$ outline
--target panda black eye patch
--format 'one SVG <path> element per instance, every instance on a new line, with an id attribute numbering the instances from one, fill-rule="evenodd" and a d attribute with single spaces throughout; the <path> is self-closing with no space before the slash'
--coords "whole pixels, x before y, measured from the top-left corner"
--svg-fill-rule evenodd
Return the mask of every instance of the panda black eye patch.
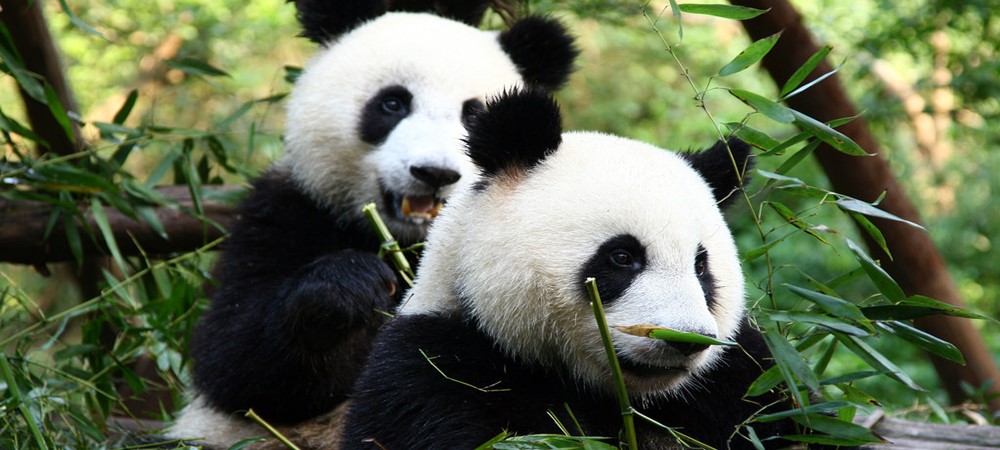
<path id="1" fill-rule="evenodd" d="M 623 234 L 610 238 L 601 244 L 584 265 L 581 270 L 581 282 L 580 286 L 586 298 L 586 293 L 583 281 L 590 277 L 595 278 L 603 303 L 610 303 L 621 297 L 636 278 L 646 266 L 646 249 L 633 235 Z"/>
<path id="2" fill-rule="evenodd" d="M 370 98 L 362 110 L 359 127 L 359 135 L 364 142 L 375 145 L 382 143 L 397 125 L 411 113 L 413 95 L 408 89 L 399 85 L 393 85 L 383 88 Z"/>
<path id="3" fill-rule="evenodd" d="M 696 274 L 699 278 L 703 277 L 708 274 L 708 254 L 706 249 L 700 245 L 699 245 L 695 260 L 695 266 L 694 266 Z"/>
<path id="4" fill-rule="evenodd" d="M 709 308 L 714 310 L 716 304 L 715 295 L 715 281 L 709 266 L 709 256 L 707 251 L 703 246 L 699 245 L 697 251 L 695 259 L 694 269 L 702 288 L 706 303 Z"/>

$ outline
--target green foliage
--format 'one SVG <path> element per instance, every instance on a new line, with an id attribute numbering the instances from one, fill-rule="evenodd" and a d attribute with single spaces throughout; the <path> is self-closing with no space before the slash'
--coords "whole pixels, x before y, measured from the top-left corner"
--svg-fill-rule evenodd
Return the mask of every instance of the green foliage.
<path id="1" fill-rule="evenodd" d="M 805 63 L 784 86 L 774 87 L 753 68 L 781 36 L 749 43 L 733 20 L 760 13 L 722 5 L 685 5 L 654 11 L 644 2 L 599 0 L 582 2 L 534 1 L 531 11 L 558 13 L 578 36 L 582 52 L 578 72 L 559 96 L 570 129 L 599 129 L 675 148 L 711 141 L 733 133 L 759 148 L 755 178 L 732 217 L 743 256 L 755 317 L 779 363 L 751 386 L 749 395 L 781 388 L 800 408 L 755 419 L 739 432 L 754 439 L 753 424 L 788 417 L 827 434 L 794 437 L 804 442 L 851 444 L 873 440 L 850 420 L 878 402 L 892 410 L 919 404 L 937 420 L 953 420 L 939 405 L 946 402 L 921 351 L 961 362 L 956 347 L 912 327 L 910 320 L 937 313 L 976 318 L 991 337 L 997 334 L 997 306 L 987 301 L 1000 295 L 1000 253 L 993 250 L 1000 232 L 999 178 L 1000 154 L 983 150 L 1000 145 L 1000 81 L 996 44 L 1000 36 L 990 0 L 966 2 L 930 0 L 844 2 L 822 1 L 799 5 L 820 37 L 831 44 Z M 165 205 L 202 219 L 211 184 L 242 182 L 256 174 L 280 152 L 280 115 L 273 111 L 308 52 L 307 44 L 295 38 L 294 9 L 282 2 L 149 2 L 84 0 L 47 5 L 50 24 L 58 39 L 84 117 L 64 110 L 49 87 L 25 71 L 5 29 L 0 27 L 0 68 L 7 78 L 0 96 L 0 130 L 6 149 L 0 165 L 0 193 L 5 199 L 41 201 L 53 207 L 45 233 L 66 235 L 77 265 L 83 265 L 86 244 L 104 243 L 114 264 L 98 273 L 98 293 L 84 297 L 50 279 L 40 279 L 25 268 L 0 265 L 0 437 L 2 448 L 107 448 L 108 416 L 130 415 L 121 394 L 166 390 L 176 403 L 189 376 L 186 350 L 191 328 L 205 304 L 216 240 L 195 251 L 160 260 L 123 256 L 111 237 L 108 212 L 119 212 L 166 234 L 152 208 Z M 847 61 L 836 72 L 859 100 L 891 163 L 925 213 L 927 227 L 948 260 L 975 314 L 921 296 L 908 296 L 855 241 L 864 232 L 886 249 L 886 240 L 867 217 L 887 218 L 877 205 L 830 191 L 809 155 L 823 141 L 848 154 L 864 155 L 862 148 L 834 129 L 846 120 L 823 124 L 781 104 L 812 86 L 803 82 L 823 58 L 833 56 Z M 954 95 L 950 140 L 956 156 L 933 169 L 913 148 L 913 133 L 900 125 L 907 117 L 865 63 L 873 58 L 902 62 L 918 93 L 928 99 L 935 88 L 934 67 L 942 64 L 956 75 L 946 85 Z M 65 132 L 74 122 L 82 126 L 90 146 L 66 157 L 33 153 L 28 147 L 46 143 L 25 124 L 14 85 L 50 107 Z M 615 442 L 579 436 L 504 437 L 489 443 L 496 448 L 606 448 Z M 185 186 L 193 201 L 190 209 L 171 201 L 156 189 L 165 185 Z M 130 366 L 141 357 L 155 362 L 156 378 L 144 378 Z M 159 63 L 153 55 L 176 36 L 183 45 Z M 951 41 L 947 50 L 934 48 L 932 36 L 943 31 Z M 52 275 L 66 284 L 78 275 L 71 269 Z M 96 230 L 79 220 L 87 212 L 95 218 Z M 948 191 L 961 180 L 962 191 Z"/>

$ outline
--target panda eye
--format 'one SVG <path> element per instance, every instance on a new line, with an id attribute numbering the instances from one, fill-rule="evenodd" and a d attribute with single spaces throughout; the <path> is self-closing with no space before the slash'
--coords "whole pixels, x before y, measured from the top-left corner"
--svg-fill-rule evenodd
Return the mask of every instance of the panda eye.
<path id="1" fill-rule="evenodd" d="M 702 277 L 707 273 L 708 263 L 708 256 L 707 251 L 700 247 L 696 256 L 694 268 L 697 276 Z"/>
<path id="2" fill-rule="evenodd" d="M 609 259 L 612 264 L 621 268 L 634 268 L 635 260 L 632 254 L 627 251 L 623 249 L 617 249 L 610 252 Z"/>
<path id="3" fill-rule="evenodd" d="M 400 99 L 394 96 L 390 96 L 385 98 L 381 102 L 381 107 L 382 111 L 388 114 L 397 114 L 403 111 L 405 107 L 404 102 Z"/>
<path id="4" fill-rule="evenodd" d="M 485 107 L 481 101 L 477 99 L 469 99 L 464 102 L 462 108 L 462 122 L 467 126 L 469 126 L 476 115 L 480 112 L 485 110 Z"/>

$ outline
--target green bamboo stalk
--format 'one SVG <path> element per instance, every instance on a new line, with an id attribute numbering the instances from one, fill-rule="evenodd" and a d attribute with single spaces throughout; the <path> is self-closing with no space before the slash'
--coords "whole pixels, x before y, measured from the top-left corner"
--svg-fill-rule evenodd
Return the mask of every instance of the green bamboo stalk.
<path id="1" fill-rule="evenodd" d="M 283 444 L 290 449 L 295 450 L 302 450 L 276 429 L 255 413 L 253 409 L 249 409 L 245 415 L 247 417 L 258 423 Z"/>
<path id="2" fill-rule="evenodd" d="M 375 204 L 369 203 L 363 207 L 363 212 L 369 219 L 382 242 L 382 250 L 388 252 L 391 256 L 393 263 L 401 274 L 407 283 L 412 287 L 415 274 L 399 245 L 382 219 Z"/>
<path id="3" fill-rule="evenodd" d="M 616 355 L 605 316 L 603 306 L 597 286 L 596 281 L 593 277 L 588 277 L 585 281 L 593 310 L 604 345 L 616 387 L 623 423 L 626 440 L 629 450 L 638 450 L 637 440 L 634 422 L 635 411 L 631 406 L 619 362 Z"/>
<path id="4" fill-rule="evenodd" d="M 24 418 L 37 444 L 39 449 L 46 450 L 48 449 L 47 443 L 41 433 L 39 426 L 35 421 L 27 405 L 23 403 L 20 388 L 9 365 L 8 359 L 6 354 L 0 352 L 0 371 L 5 379 L 10 393 L 18 410 Z"/>

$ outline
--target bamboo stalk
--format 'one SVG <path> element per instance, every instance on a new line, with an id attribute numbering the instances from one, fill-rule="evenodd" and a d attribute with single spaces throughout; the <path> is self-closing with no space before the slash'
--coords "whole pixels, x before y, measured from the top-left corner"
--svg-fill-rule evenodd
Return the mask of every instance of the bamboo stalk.
<path id="1" fill-rule="evenodd" d="M 382 242 L 382 251 L 390 253 L 393 262 L 397 269 L 403 276 L 407 283 L 412 287 L 415 274 L 397 242 L 382 219 L 375 204 L 369 203 L 363 207 L 363 212 L 369 219 Z"/>
<path id="2" fill-rule="evenodd" d="M 588 277 L 585 282 L 595 316 L 612 372 L 616 387 L 628 448 L 632 450 L 638 449 L 634 420 L 634 411 L 630 404 L 620 365 L 613 346 L 596 281 L 593 277 Z"/>

